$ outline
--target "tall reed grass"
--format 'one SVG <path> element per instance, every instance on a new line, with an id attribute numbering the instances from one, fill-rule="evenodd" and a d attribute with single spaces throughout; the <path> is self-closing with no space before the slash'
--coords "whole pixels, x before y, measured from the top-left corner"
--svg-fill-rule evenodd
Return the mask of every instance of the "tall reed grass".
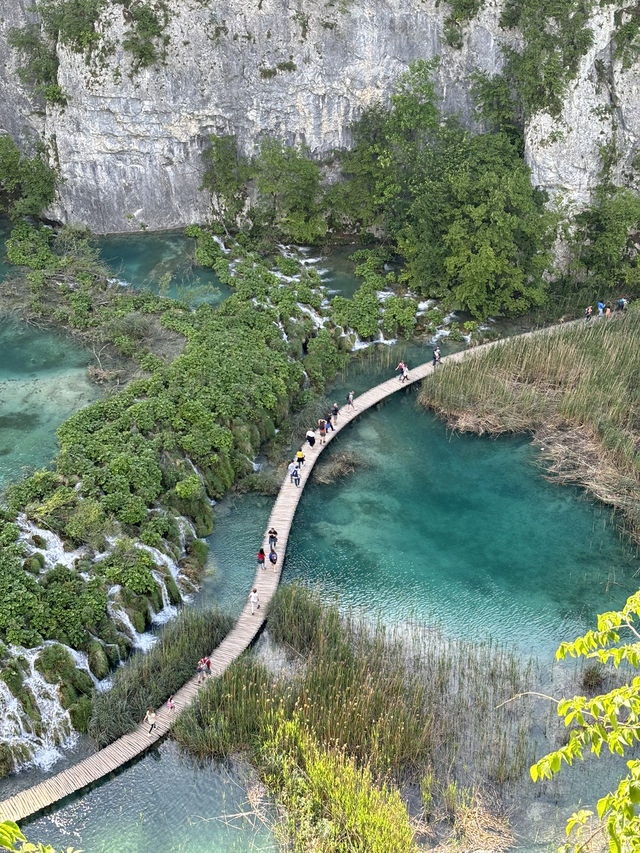
<path id="1" fill-rule="evenodd" d="M 535 434 L 556 477 L 584 485 L 600 499 L 620 509 L 640 541 L 640 335 L 640 311 L 628 310 L 625 314 L 606 320 L 594 319 L 526 338 L 513 337 L 463 362 L 444 366 L 423 383 L 418 401 L 446 417 L 455 428 L 483 433 L 530 432 Z"/>
<path id="2" fill-rule="evenodd" d="M 158 641 L 147 654 L 134 656 L 127 665 L 116 671 L 111 689 L 94 696 L 88 732 L 99 746 L 104 746 L 136 727 L 142 720 L 148 707 L 158 708 L 194 674 L 197 660 L 217 647 L 232 627 L 233 619 L 217 610 L 206 611 L 184 610 L 177 620 L 165 627 Z"/>
<path id="3" fill-rule="evenodd" d="M 314 595 L 296 586 L 282 586 L 273 599 L 267 624 L 272 636 L 305 661 L 300 674 L 272 676 L 252 655 L 245 655 L 205 689 L 179 719 L 173 731 L 178 741 L 199 756 L 225 757 L 240 749 L 249 749 L 257 760 L 267 734 L 282 719 L 300 718 L 306 731 L 319 743 L 340 750 L 380 778 L 417 781 L 428 766 L 439 768 L 441 777 L 459 768 L 467 785 L 487 779 L 504 782 L 520 776 L 529 759 L 524 735 L 529 723 L 522 709 L 500 703 L 527 688 L 532 670 L 511 653 L 490 644 L 478 646 L 446 640 L 438 633 L 411 625 L 409 631 L 391 630 L 380 625 L 373 628 L 355 619 L 341 617 L 336 607 L 324 607 Z"/>

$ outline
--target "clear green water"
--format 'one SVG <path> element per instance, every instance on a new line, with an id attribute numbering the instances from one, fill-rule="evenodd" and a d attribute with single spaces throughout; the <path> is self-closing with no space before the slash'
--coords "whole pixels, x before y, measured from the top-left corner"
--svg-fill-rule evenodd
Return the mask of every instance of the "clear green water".
<path id="1" fill-rule="evenodd" d="M 129 768 L 49 815 L 39 818 L 23 827 L 29 840 L 47 842 L 59 849 L 72 845 L 88 853 L 220 853 L 254 853 L 276 849 L 272 837 L 252 810 L 247 798 L 245 778 L 221 764 L 208 762 L 200 764 L 182 753 L 174 742 L 163 743 Z"/>
<path id="2" fill-rule="evenodd" d="M 598 610 L 618 606 L 634 587 L 635 555 L 619 539 L 606 512 L 573 490 L 547 484 L 536 467 L 536 453 L 524 438 L 491 439 L 449 435 L 442 423 L 416 407 L 415 393 L 407 391 L 355 423 L 326 452 L 354 449 L 364 462 L 355 475 L 332 487 L 311 482 L 302 500 L 288 550 L 285 578 L 319 586 L 326 598 L 396 622 L 412 617 L 437 623 L 456 636 L 480 640 L 488 634 L 548 661 L 558 641 L 584 629 Z M 247 851 L 275 849 L 269 833 L 240 819 L 230 821 L 223 816 L 249 812 L 244 783 L 219 765 L 195 763 L 168 742 L 122 773 L 27 827 L 30 839 L 83 847 L 86 853 L 202 851 Z M 26 462 L 31 465 L 48 432 L 52 443 L 43 461 L 54 453 L 55 416 L 45 428 L 46 397 L 37 383 L 49 378 L 58 391 L 67 375 L 66 347 L 42 344 L 39 330 L 31 340 L 23 328 L 5 331 L 0 386 L 10 414 L 25 411 L 24 423 L 13 421 L 14 443 L 22 451 L 32 430 L 42 432 Z M 242 605 L 255 570 L 254 554 L 268 519 L 272 499 L 250 495 L 225 499 L 216 510 L 216 529 L 210 538 L 209 568 L 197 606 L 216 601 L 235 613 Z M 111 262 L 133 286 L 147 286 L 164 272 L 183 268 L 192 283 L 184 254 L 191 251 L 182 235 L 139 235 L 105 240 Z M 523 850 L 538 849 L 550 840 L 547 832 L 552 823 L 559 826 L 581 796 L 590 802 L 596 794 L 580 768 L 564 788 L 547 788 L 543 793 L 524 783 L 516 815 Z M 329 393 L 340 402 L 351 387 L 358 393 L 390 374 L 400 356 L 413 365 L 430 358 L 430 346 L 414 344 L 380 349 L 354 365 Z M 40 402 L 30 409 L 17 406 L 18 395 L 4 393 L 5 382 L 36 382 L 29 396 Z M 349 263 L 342 258 L 328 287 L 349 293 Z M 185 282 L 175 273 L 176 296 Z M 609 783 L 600 775 L 598 794 Z M 76 365 L 84 375 L 86 357 Z M 39 362 L 30 361 L 34 353 L 43 353 Z"/>
<path id="3" fill-rule="evenodd" d="M 0 459 L 0 490 L 27 471 L 47 464 L 55 454 L 57 447 L 55 431 L 60 424 L 75 411 L 96 399 L 100 390 L 88 379 L 87 368 L 90 359 L 86 351 L 67 336 L 52 330 L 37 329 L 10 318 L 0 318 Z"/>
<path id="4" fill-rule="evenodd" d="M 196 303 L 204 301 L 217 305 L 230 295 L 231 289 L 220 282 L 213 271 L 196 266 L 194 260 L 195 240 L 186 237 L 182 231 L 171 231 L 145 234 L 127 234 L 99 237 L 96 241 L 102 256 L 118 279 L 137 289 L 148 289 L 158 293 L 161 289 L 161 280 L 168 277 L 168 289 L 164 292 L 169 296 Z"/>

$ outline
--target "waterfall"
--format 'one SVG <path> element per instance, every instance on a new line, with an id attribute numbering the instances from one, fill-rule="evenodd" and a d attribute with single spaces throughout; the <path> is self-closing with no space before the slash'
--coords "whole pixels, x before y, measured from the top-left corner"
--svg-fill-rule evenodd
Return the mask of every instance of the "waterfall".
<path id="1" fill-rule="evenodd" d="M 157 637 L 147 632 L 143 633 L 138 633 L 132 623 L 130 618 L 124 609 L 113 605 L 113 599 L 121 589 L 120 585 L 115 585 L 109 590 L 107 604 L 107 611 L 111 620 L 115 623 L 117 628 L 118 622 L 122 627 L 123 631 L 131 640 L 134 647 L 146 652 L 152 647 L 157 640 Z"/>
<path id="2" fill-rule="evenodd" d="M 170 572 L 174 579 L 176 579 L 179 573 L 179 567 L 172 558 L 162 552 L 158 549 L 136 541 L 134 547 L 148 552 L 153 557 L 154 561 L 157 565 L 164 565 Z"/>
<path id="3" fill-rule="evenodd" d="M 47 771 L 62 755 L 62 750 L 74 746 L 79 735 L 73 730 L 68 712 L 60 704 L 57 684 L 49 684 L 35 667 L 35 661 L 43 647 L 28 649 L 18 646 L 9 646 L 10 658 L 20 658 L 27 662 L 27 668 L 23 675 L 23 687 L 31 692 L 41 718 L 41 727 L 26 713 L 18 699 L 13 695 L 4 681 L 0 680 L 0 742 L 7 744 L 12 753 L 16 770 L 23 766 L 35 766 Z M 65 646 L 70 653 L 74 651 Z"/>
<path id="4" fill-rule="evenodd" d="M 162 624 L 174 618 L 177 614 L 177 608 L 173 605 L 171 605 L 167 590 L 165 581 L 162 575 L 158 571 L 153 571 L 152 575 L 160 587 L 162 595 L 162 609 L 156 613 L 152 618 L 153 623 L 158 624 Z"/>
<path id="5" fill-rule="evenodd" d="M 59 536 L 51 531 L 40 528 L 30 521 L 24 513 L 19 513 L 17 522 L 22 531 L 18 539 L 23 542 L 36 535 L 45 540 L 46 548 L 38 548 L 28 543 L 28 551 L 32 554 L 37 552 L 43 554 L 46 568 L 52 568 L 56 565 L 61 564 L 68 568 L 74 568 L 76 560 L 85 556 L 87 552 L 84 547 L 73 551 L 65 551 L 63 542 Z"/>

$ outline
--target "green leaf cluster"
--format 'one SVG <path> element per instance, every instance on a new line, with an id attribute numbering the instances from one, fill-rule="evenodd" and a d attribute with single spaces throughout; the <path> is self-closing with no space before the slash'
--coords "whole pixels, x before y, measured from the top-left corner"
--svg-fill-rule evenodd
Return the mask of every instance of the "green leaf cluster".
<path id="1" fill-rule="evenodd" d="M 41 843 L 35 844 L 28 842 L 23 834 L 15 823 L 11 821 L 5 821 L 0 824 L 0 847 L 4 850 L 11 851 L 11 853 L 55 853 L 54 848 L 49 845 L 45 845 Z M 59 853 L 82 853 L 81 850 L 69 847 Z"/>
<path id="2" fill-rule="evenodd" d="M 30 158 L 20 153 L 9 135 L 0 135 L 0 213 L 7 213 L 13 221 L 25 216 L 37 216 L 53 201 L 56 182 L 55 172 L 47 164 L 39 152 Z"/>
<path id="3" fill-rule="evenodd" d="M 598 757 L 603 747 L 622 757 L 635 749 L 640 739 L 640 676 L 635 676 L 626 684 L 589 700 L 581 695 L 558 702 L 558 713 L 570 730 L 567 743 L 539 760 L 529 769 L 533 780 L 550 779 L 560 771 L 563 762 L 571 765 L 575 759 L 582 760 L 587 749 Z M 637 670 L 640 660 L 640 592 L 635 592 L 620 611 L 611 611 L 598 616 L 597 628 L 571 642 L 562 643 L 555 656 L 559 659 L 582 656 L 603 662 L 612 662 L 616 668 L 625 663 Z M 640 760 L 634 759 L 625 762 L 628 772 L 616 789 L 600 799 L 597 804 L 597 817 L 604 820 L 609 839 L 609 848 L 620 853 L 636 853 L 640 848 Z M 575 830 L 578 836 L 572 850 L 579 851 L 584 829 L 594 812 L 581 809 L 568 820 L 567 836 Z"/>

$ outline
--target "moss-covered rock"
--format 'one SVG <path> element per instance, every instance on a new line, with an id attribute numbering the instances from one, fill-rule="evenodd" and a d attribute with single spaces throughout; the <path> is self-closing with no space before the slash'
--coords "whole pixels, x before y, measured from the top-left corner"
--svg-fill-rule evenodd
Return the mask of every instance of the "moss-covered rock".
<path id="1" fill-rule="evenodd" d="M 179 605 L 182 601 L 182 597 L 174 578 L 169 572 L 165 577 L 165 582 L 170 602 L 173 605 Z"/>
<path id="2" fill-rule="evenodd" d="M 16 660 L 12 658 L 0 671 L 0 678 L 6 683 L 14 697 L 18 698 L 23 688 L 23 672 Z"/>
<path id="3" fill-rule="evenodd" d="M 7 743 L 0 743 L 0 778 L 3 778 L 13 772 L 15 766 L 13 752 Z"/>
<path id="4" fill-rule="evenodd" d="M 76 668 L 73 671 L 71 678 L 71 682 L 78 693 L 88 695 L 92 694 L 94 687 L 93 682 L 88 672 L 83 669 Z"/>
<path id="5" fill-rule="evenodd" d="M 194 559 L 201 569 L 203 568 L 206 562 L 208 554 L 208 547 L 206 542 L 199 539 L 192 539 L 187 543 L 186 548 L 187 554 Z"/>
<path id="6" fill-rule="evenodd" d="M 48 683 L 60 683 L 64 681 L 71 681 L 73 672 L 75 668 L 74 662 L 68 651 L 61 645 L 56 643 L 45 647 L 35 660 L 35 666 Z"/>
<path id="7" fill-rule="evenodd" d="M 70 682 L 60 684 L 58 693 L 60 702 L 64 709 L 68 709 L 79 699 L 78 693 Z"/>
<path id="8" fill-rule="evenodd" d="M 45 559 L 43 553 L 37 552 L 32 555 L 23 561 L 23 568 L 27 571 L 33 574 L 39 574 L 45 563 Z"/>
<path id="9" fill-rule="evenodd" d="M 98 641 L 94 641 L 89 644 L 88 653 L 88 659 L 89 667 L 94 676 L 99 680 L 103 679 L 108 675 L 110 662 L 108 656 L 103 647 Z M 112 645 L 110 648 L 117 650 L 117 646 Z"/>
<path id="10" fill-rule="evenodd" d="M 91 714 L 91 702 L 88 697 L 82 696 L 78 701 L 69 707 L 69 712 L 71 723 L 76 730 L 82 733 L 87 733 L 89 721 Z"/>
<path id="11" fill-rule="evenodd" d="M 47 542 L 45 538 L 37 534 L 34 534 L 31 539 L 33 546 L 40 549 L 47 549 Z"/>

